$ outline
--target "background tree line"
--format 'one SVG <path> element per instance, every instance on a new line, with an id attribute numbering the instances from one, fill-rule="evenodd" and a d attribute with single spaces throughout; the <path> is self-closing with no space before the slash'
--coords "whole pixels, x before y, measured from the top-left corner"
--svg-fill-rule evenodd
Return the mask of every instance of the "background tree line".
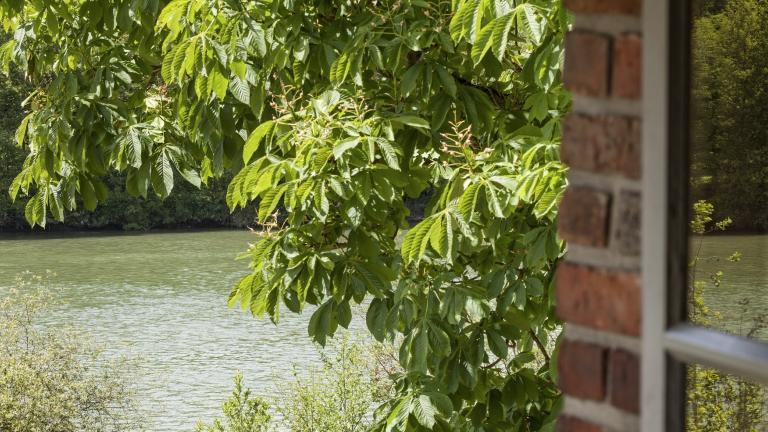
<path id="1" fill-rule="evenodd" d="M 718 220 L 729 216 L 733 221 L 732 229 L 742 231 L 765 231 L 768 227 L 768 158 L 768 129 L 759 126 L 768 124 L 768 37 L 764 26 L 768 19 L 768 2 L 760 0 L 705 0 L 696 5 L 693 40 L 693 71 L 692 94 L 694 110 L 692 127 L 694 148 L 692 159 L 692 175 L 694 190 L 694 201 L 705 199 L 714 204 Z"/>

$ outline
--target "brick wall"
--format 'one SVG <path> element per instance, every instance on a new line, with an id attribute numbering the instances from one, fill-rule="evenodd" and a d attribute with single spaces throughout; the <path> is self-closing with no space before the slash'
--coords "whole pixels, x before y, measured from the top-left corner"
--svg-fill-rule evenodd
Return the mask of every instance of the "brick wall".
<path id="1" fill-rule="evenodd" d="M 639 363 L 641 316 L 640 252 L 641 110 L 641 0 L 565 0 L 565 4 L 575 15 L 574 26 L 566 41 L 565 82 L 574 95 L 574 109 L 565 122 L 561 156 L 570 168 L 568 189 L 560 207 L 559 233 L 568 243 L 567 260 L 557 269 L 557 289 L 558 313 L 565 322 L 565 339 L 560 349 L 558 364 L 561 387 L 565 395 L 564 411 L 558 425 L 560 432 L 630 432 L 639 430 Z"/>

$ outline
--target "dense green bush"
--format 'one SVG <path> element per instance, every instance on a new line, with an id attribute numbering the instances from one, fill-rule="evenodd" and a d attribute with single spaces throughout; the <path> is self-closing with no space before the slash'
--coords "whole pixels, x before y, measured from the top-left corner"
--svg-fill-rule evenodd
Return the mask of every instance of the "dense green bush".
<path id="1" fill-rule="evenodd" d="M 401 371 L 391 346 L 351 340 L 348 334 L 321 352 L 321 366 L 310 369 L 306 374 L 294 372 L 294 380 L 282 385 L 278 389 L 282 395 L 270 401 L 252 397 L 250 390 L 243 387 L 241 373 L 235 377 L 235 389 L 223 406 L 224 419 L 217 419 L 211 424 L 198 423 L 196 432 L 262 432 L 271 431 L 312 432 L 322 431 L 337 432 L 362 432 L 368 430 L 375 420 L 374 409 L 394 395 L 394 376 Z"/>
<path id="2" fill-rule="evenodd" d="M 252 397 L 250 389 L 244 388 L 242 383 L 243 377 L 242 373 L 238 372 L 233 381 L 235 386 L 231 395 L 224 403 L 222 408 L 224 419 L 215 419 L 212 424 L 206 424 L 202 422 L 198 422 L 195 429 L 196 432 L 266 432 L 270 430 L 269 428 L 272 418 L 268 412 L 269 405 L 263 399 Z"/>
<path id="3" fill-rule="evenodd" d="M 75 329 L 63 326 L 47 329 L 40 326 L 43 315 L 52 298 L 44 278 L 27 275 L 18 279 L 15 287 L 0 295 L 0 432 L 126 432 L 140 430 L 140 421 L 129 379 L 133 367 L 123 359 L 109 359 L 104 356 L 103 351 Z"/>
<path id="4" fill-rule="evenodd" d="M 297 432 L 331 431 L 338 432 L 362 432 L 368 430 L 373 420 L 373 409 L 394 395 L 394 383 L 390 374 L 397 369 L 397 359 L 386 355 L 387 351 L 378 345 L 359 343 L 353 343 L 345 336 L 341 341 L 332 345 L 334 355 L 328 355 L 326 351 L 321 351 L 322 366 L 311 370 L 306 377 L 295 373 L 295 378 L 284 390 L 285 397 L 278 401 L 277 410 L 282 416 L 284 425 L 290 431 Z"/>

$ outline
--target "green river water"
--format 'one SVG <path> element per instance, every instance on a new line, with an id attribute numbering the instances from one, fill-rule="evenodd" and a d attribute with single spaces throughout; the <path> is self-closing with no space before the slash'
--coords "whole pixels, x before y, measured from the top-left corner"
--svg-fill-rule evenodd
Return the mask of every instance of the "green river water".
<path id="1" fill-rule="evenodd" d="M 46 316 L 46 325 L 67 323 L 82 327 L 113 353 L 127 354 L 138 359 L 140 374 L 137 389 L 143 411 L 150 422 L 149 431 L 191 431 L 197 419 L 208 420 L 220 412 L 220 405 L 232 389 L 232 378 L 237 370 L 243 371 L 246 383 L 257 395 L 276 396 L 279 391 L 279 381 L 292 378 L 294 364 L 299 372 L 319 362 L 318 352 L 307 336 L 308 310 L 302 317 L 284 312 L 277 327 L 267 319 L 259 320 L 242 311 L 226 307 L 227 296 L 234 281 L 248 271 L 246 261 L 236 261 L 235 257 L 254 239 L 253 234 L 241 231 L 210 231 L 189 233 L 161 233 L 130 235 L 51 235 L 0 237 L 0 286 L 10 284 L 19 272 L 27 270 L 39 273 L 52 269 L 64 303 Z M 366 325 L 358 317 L 351 324 L 359 330 Z"/>
<path id="2" fill-rule="evenodd" d="M 703 293 L 704 303 L 713 310 L 722 314 L 722 320 L 713 324 L 716 328 L 735 334 L 745 335 L 752 324 L 752 319 L 758 314 L 768 312 L 768 235 L 728 235 L 706 237 L 701 244 L 700 263 L 696 271 L 698 280 L 709 280 L 709 275 L 722 270 L 722 285 L 717 287 L 709 281 Z M 733 252 L 740 252 L 742 256 L 739 262 L 732 262 L 727 259 Z M 768 332 L 763 331 L 755 336 L 768 342 Z M 691 246 L 692 253 L 697 250 L 700 240 L 694 239 Z M 743 306 L 739 305 L 740 300 L 748 300 L 749 303 Z"/>
<path id="3" fill-rule="evenodd" d="M 231 379 L 237 369 L 243 371 L 247 384 L 259 395 L 274 396 L 279 392 L 279 382 L 292 377 L 293 367 L 306 368 L 318 361 L 317 350 L 308 339 L 306 329 L 309 315 L 283 314 L 279 326 L 226 307 L 226 299 L 232 283 L 247 271 L 246 262 L 233 259 L 254 239 L 253 234 L 240 231 L 211 231 L 187 233 L 161 233 L 130 235 L 52 234 L 0 238 L 0 286 L 10 284 L 17 273 L 27 270 L 37 272 L 54 271 L 64 302 L 47 317 L 47 324 L 68 323 L 81 326 L 113 352 L 137 357 L 140 362 L 140 376 L 137 385 L 142 407 L 153 431 L 190 431 L 197 419 L 209 419 L 218 413 L 220 405 L 231 389 Z M 706 304 L 725 315 L 720 327 L 738 333 L 748 316 L 768 308 L 765 288 L 768 283 L 768 236 L 721 236 L 705 238 L 701 256 L 722 258 L 704 260 L 699 268 L 700 276 L 716 270 L 724 271 L 724 283 L 720 288 L 708 287 L 705 293 Z M 740 251 L 744 257 L 738 264 L 722 259 L 734 251 Z M 746 315 L 736 301 L 747 297 L 751 301 Z M 366 324 L 357 316 L 352 326 L 360 331 Z"/>

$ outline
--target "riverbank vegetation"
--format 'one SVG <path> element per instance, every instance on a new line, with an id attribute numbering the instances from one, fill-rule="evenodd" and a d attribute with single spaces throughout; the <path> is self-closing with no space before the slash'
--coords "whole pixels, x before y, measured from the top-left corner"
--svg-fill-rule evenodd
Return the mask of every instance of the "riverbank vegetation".
<path id="1" fill-rule="evenodd" d="M 692 364 L 687 369 L 687 409 L 686 430 L 693 432 L 715 432 L 728 430 L 743 432 L 763 430 L 768 424 L 768 413 L 765 408 L 767 394 L 764 386 L 714 369 Z M 702 274 L 700 267 L 707 261 L 716 263 L 724 261 L 739 262 L 742 254 L 738 251 L 722 252 L 728 256 L 706 256 L 701 254 L 701 244 L 704 240 L 703 236 L 726 231 L 732 223 L 730 217 L 719 220 L 714 219 L 715 209 L 714 205 L 705 201 L 697 201 L 693 206 L 693 217 L 691 223 L 691 232 L 698 237 L 693 240 L 689 275 L 688 300 L 689 319 L 694 324 L 723 330 L 722 315 L 719 311 L 707 304 L 704 298 L 704 289 L 727 289 L 726 276 L 719 268 Z M 740 336 L 751 338 L 765 337 L 760 334 L 768 328 L 768 314 L 763 311 L 755 311 L 749 307 L 751 298 L 743 298 L 738 300 L 741 322 L 738 329 Z"/>
<path id="2" fill-rule="evenodd" d="M 153 425 L 143 416 L 137 395 L 131 384 L 136 378 L 138 362 L 107 354 L 104 347 L 94 344 L 82 329 L 60 325 L 52 326 L 45 320 L 46 312 L 60 304 L 51 274 L 39 275 L 25 273 L 18 276 L 14 287 L 0 291 L 0 426 L 0 430 L 14 432 L 129 432 L 153 429 Z M 267 399 L 255 396 L 244 386 L 242 373 L 235 375 L 233 393 L 223 404 L 223 417 L 208 424 L 200 421 L 194 429 L 199 432 L 271 432 L 287 430 L 294 432 L 312 432 L 323 430 L 338 432 L 360 432 L 368 429 L 374 420 L 374 410 L 394 393 L 394 377 L 401 371 L 391 347 L 345 335 L 326 349 L 320 350 L 321 363 L 307 372 L 295 372 L 293 379 L 277 383 L 279 397 Z M 293 365 L 299 369 L 306 365 Z"/>
<path id="3" fill-rule="evenodd" d="M 66 326 L 43 327 L 45 311 L 55 301 L 46 277 L 23 274 L 18 278 L 14 287 L 0 294 L 0 390 L 0 431 L 91 432 L 130 432 L 141 430 L 142 421 L 130 382 L 134 371 L 132 364 L 123 358 L 106 356 L 101 348 L 93 343 L 78 329 Z"/>
<path id="4" fill-rule="evenodd" d="M 294 432 L 332 431 L 337 432 L 361 432 L 369 430 L 376 418 L 374 411 L 377 407 L 394 395 L 395 373 L 400 367 L 390 346 L 354 340 L 346 335 L 321 352 L 321 366 L 313 368 L 305 376 L 295 373 L 293 381 L 280 385 L 282 397 L 271 400 L 252 397 L 249 389 L 243 387 L 241 374 L 234 376 L 235 387 L 231 396 L 223 405 L 224 419 L 217 419 L 210 425 L 200 422 L 197 426 L 197 432 L 260 432 L 288 430 Z"/>

